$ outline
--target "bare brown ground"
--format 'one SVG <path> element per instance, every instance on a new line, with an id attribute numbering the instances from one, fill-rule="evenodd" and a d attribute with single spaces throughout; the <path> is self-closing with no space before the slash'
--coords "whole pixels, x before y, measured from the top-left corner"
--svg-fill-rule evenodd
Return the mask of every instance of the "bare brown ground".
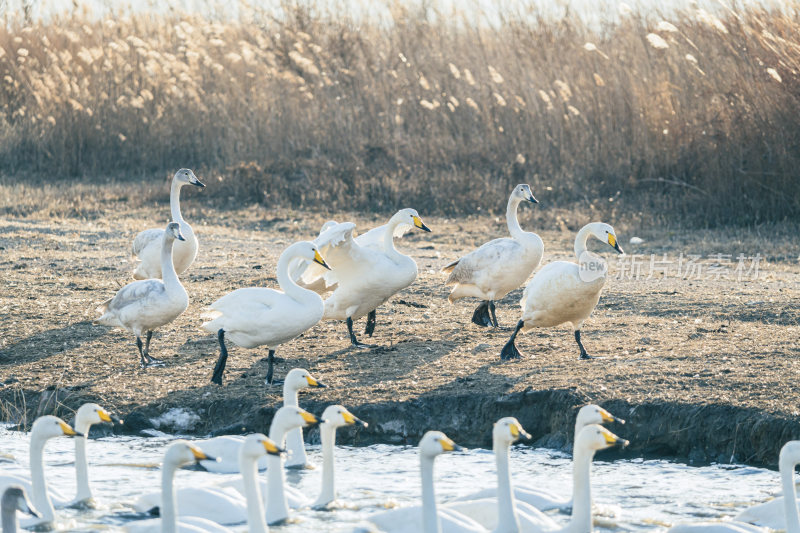
<path id="1" fill-rule="evenodd" d="M 644 254 L 641 279 L 616 279 L 621 265 L 611 250 L 595 245 L 610 261 L 612 273 L 598 307 L 583 328 L 583 341 L 590 353 L 603 359 L 581 362 L 569 326 L 536 330 L 517 339 L 524 358 L 505 364 L 497 357 L 520 313 L 518 290 L 497 305 L 501 330 L 487 330 L 469 323 L 476 300 L 449 303 L 439 268 L 483 242 L 506 233 L 503 218 L 487 216 L 448 220 L 420 213 L 434 233 L 413 232 L 397 242 L 399 249 L 417 259 L 420 273 L 415 283 L 379 309 L 373 350 L 350 349 L 344 323 L 324 322 L 278 349 L 277 378 L 296 365 L 306 368 L 333 387 L 305 395 L 316 403 L 335 402 L 353 406 L 476 396 L 495 398 L 533 391 L 569 391 L 571 401 L 615 402 L 628 408 L 645 405 L 723 406 L 795 420 L 800 402 L 800 347 L 800 268 L 791 226 L 765 230 L 669 231 L 611 220 L 629 254 Z M 124 331 L 91 325 L 97 305 L 131 279 L 130 243 L 138 230 L 165 224 L 168 208 L 161 202 L 146 207 L 105 211 L 90 217 L 43 217 L 39 211 L 0 219 L 0 381 L 8 383 L 0 391 L 6 419 L 30 416 L 44 389 L 61 389 L 62 413 L 91 398 L 124 416 L 139 410 L 151 414 L 173 407 L 195 408 L 206 415 L 198 431 L 218 429 L 247 418 L 244 410 L 279 404 L 280 389 L 264 387 L 266 349 L 247 350 L 233 346 L 222 388 L 208 382 L 218 353 L 215 337 L 199 330 L 202 309 L 227 291 L 244 286 L 277 287 L 274 271 L 279 252 L 294 241 L 315 236 L 325 217 L 317 213 L 274 211 L 256 206 L 233 211 L 201 210 L 189 200 L 182 210 L 201 241 L 198 259 L 182 279 L 192 301 L 188 311 L 153 337 L 152 354 L 167 361 L 167 367 L 139 370 L 133 337 Z M 648 280 L 650 253 L 677 260 L 680 254 L 733 254 L 732 270 L 739 253 L 762 256 L 758 279 L 686 279 L 672 271 Z M 545 262 L 570 258 L 575 231 L 585 220 L 552 210 L 545 216 L 521 208 L 522 226 L 538 232 L 545 242 Z M 383 222 L 383 216 L 337 214 L 338 220 L 354 220 L 362 231 Z M 644 239 L 643 245 L 626 244 L 633 235 Z"/>

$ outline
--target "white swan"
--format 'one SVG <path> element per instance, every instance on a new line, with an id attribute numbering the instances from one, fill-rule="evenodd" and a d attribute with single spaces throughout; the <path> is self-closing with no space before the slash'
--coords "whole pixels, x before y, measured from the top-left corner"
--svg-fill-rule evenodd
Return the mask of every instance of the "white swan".
<path id="1" fill-rule="evenodd" d="M 472 322 L 478 325 L 498 327 L 494 302 L 524 284 L 538 266 L 543 256 L 543 242 L 537 234 L 523 231 L 517 219 L 517 207 L 524 201 L 538 204 L 528 184 L 520 184 L 514 188 L 508 200 L 506 216 L 507 226 L 512 238 L 500 238 L 492 240 L 443 268 L 441 272 L 450 273 L 445 285 L 453 286 L 448 299 L 451 303 L 466 297 L 476 297 L 483 301 L 473 312 Z"/>
<path id="2" fill-rule="evenodd" d="M 335 503 L 336 497 L 334 474 L 335 465 L 334 458 L 334 453 L 336 430 L 341 427 L 351 425 L 359 425 L 363 427 L 368 427 L 367 423 L 357 418 L 344 407 L 340 405 L 331 405 L 326 408 L 322 416 L 324 421 L 320 426 L 320 435 L 323 458 L 323 468 L 320 494 L 311 506 L 315 508 L 328 507 Z"/>
<path id="3" fill-rule="evenodd" d="M 218 461 L 201 461 L 201 465 L 208 471 L 218 473 L 239 473 L 238 456 L 239 450 L 244 438 L 240 436 L 232 436 L 226 435 L 198 442 L 203 449 L 218 459 Z M 308 387 L 326 387 L 326 385 L 316 379 L 305 369 L 296 368 L 289 371 L 284 382 L 283 393 L 284 406 L 298 406 L 298 392 Z M 298 427 L 290 431 L 286 439 L 289 455 L 287 459 L 287 468 L 305 468 L 309 466 L 304 446 L 302 429 Z M 258 470 L 264 470 L 267 466 L 267 460 L 264 456 L 258 463 Z"/>
<path id="4" fill-rule="evenodd" d="M 230 530 L 212 521 L 191 516 L 178 518 L 179 505 L 173 483 L 175 473 L 177 469 L 204 459 L 213 459 L 197 447 L 186 441 L 179 440 L 169 446 L 165 454 L 162 466 L 161 495 L 162 503 L 159 508 L 160 518 L 138 521 L 127 524 L 124 529 L 131 533 L 149 533 L 159 530 L 163 533 L 187 533 L 191 532 L 222 533 L 229 533 Z M 196 501 L 197 506 L 208 502 Z M 220 513 L 224 513 L 224 508 L 216 510 Z"/>
<path id="5" fill-rule="evenodd" d="M 533 533 L 546 532 L 583 533 L 592 530 L 592 510 L 590 477 L 592 460 L 596 451 L 615 446 L 627 446 L 628 441 L 620 438 L 600 425 L 588 425 L 579 432 L 574 448 L 573 474 L 575 490 L 571 518 L 565 526 L 561 527 L 550 518 L 531 506 L 526 508 L 525 516 L 520 513 L 520 531 Z M 498 510 L 502 508 L 501 514 L 514 511 L 510 479 L 506 468 L 500 489 L 500 499 L 494 499 L 448 503 L 449 507 L 482 523 L 486 527 L 495 527 L 490 524 L 498 524 L 503 526 L 500 531 L 515 531 L 513 522 L 506 517 L 501 523 L 498 519 Z M 521 507 L 521 502 L 516 503 Z"/>
<path id="6" fill-rule="evenodd" d="M 395 509 L 372 515 L 367 519 L 383 531 L 389 533 L 485 533 L 485 528 L 472 519 L 452 510 L 437 507 L 434 491 L 433 468 L 434 459 L 445 452 L 462 450 L 443 433 L 438 431 L 427 431 L 419 443 L 420 465 L 422 481 L 422 505 Z"/>
<path id="7" fill-rule="evenodd" d="M 17 533 L 18 523 L 16 513 L 17 509 L 38 519 L 39 514 L 30 502 L 24 489 L 18 485 L 12 485 L 5 488 L 0 499 L 0 522 L 3 533 Z"/>
<path id="8" fill-rule="evenodd" d="M 514 498 L 543 511 L 554 509 L 566 510 L 572 507 L 572 498 L 567 499 L 559 495 L 553 494 L 550 490 L 536 486 L 514 485 Z M 581 430 L 588 425 L 618 422 L 624 424 L 624 420 L 613 416 L 610 412 L 595 404 L 590 404 L 582 407 L 578 412 L 574 426 L 573 447 Z M 456 501 L 475 500 L 489 498 L 495 498 L 497 494 L 497 488 L 487 488 L 453 500 Z M 573 493 L 579 488 L 573 485 Z"/>
<path id="9" fill-rule="evenodd" d="M 113 423 L 111 415 L 96 403 L 85 403 L 77 410 L 74 423 L 75 429 L 82 435 L 75 438 L 76 496 L 71 504 L 89 507 L 94 507 L 94 502 L 89 483 L 86 447 L 89 430 L 92 425 L 103 423 Z"/>
<path id="10" fill-rule="evenodd" d="M 597 256 L 587 251 L 587 241 L 591 235 L 608 244 L 620 253 L 624 253 L 618 243 L 614 230 L 610 225 L 602 223 L 589 223 L 577 233 L 574 249 L 578 262 L 556 261 L 545 266 L 533 277 L 524 290 L 520 304 L 523 311 L 522 317 L 501 353 L 501 359 L 506 360 L 522 356 L 515 345 L 515 339 L 520 330 L 526 331 L 534 327 L 551 327 L 567 322 L 572 324 L 576 341 L 580 349 L 581 360 L 590 358 L 581 341 L 580 328 L 598 303 L 606 277 L 605 263 Z"/>
<path id="11" fill-rule="evenodd" d="M 414 209 L 402 209 L 391 218 L 384 228 L 373 235 L 384 235 L 381 248 L 372 247 L 371 240 L 365 240 L 363 245 L 353 235 L 354 223 L 343 223 L 327 228 L 314 242 L 324 251 L 333 271 L 324 275 L 326 289 L 336 286 L 334 291 L 325 301 L 323 320 L 345 320 L 352 345 L 358 347 L 368 346 L 359 342 L 353 332 L 353 321 L 367 314 L 366 334 L 372 336 L 376 322 L 376 309 L 396 293 L 409 286 L 416 278 L 418 269 L 416 262 L 412 258 L 401 253 L 394 247 L 394 234 L 402 227 L 412 226 L 424 231 L 431 232 Z M 301 281 L 308 285 L 317 286 L 320 272 L 307 269 L 302 274 Z M 302 264 L 297 272 L 302 271 Z"/>
<path id="12" fill-rule="evenodd" d="M 294 258 L 304 258 L 328 267 L 312 242 L 302 241 L 291 245 L 281 254 L 277 266 L 277 280 L 283 292 L 272 289 L 251 287 L 234 290 L 212 303 L 206 316 L 209 320 L 201 325 L 203 329 L 212 333 L 217 333 L 220 346 L 220 354 L 211 381 L 221 386 L 228 354 L 224 341 L 226 335 L 238 346 L 249 348 L 265 345 L 269 347 L 267 383 L 273 384 L 274 349 L 279 345 L 293 339 L 316 324 L 323 317 L 323 303 L 321 297 L 313 291 L 300 287 L 289 277 L 288 268 Z"/>
<path id="13" fill-rule="evenodd" d="M 176 244 L 173 257 L 174 268 L 178 274 L 182 274 L 193 262 L 196 256 L 198 248 L 198 242 L 191 227 L 183 218 L 180 211 L 180 190 L 186 183 L 202 188 L 206 186 L 199 181 L 190 169 L 180 169 L 173 175 L 170 197 L 170 207 L 172 220 L 180 225 L 181 232 L 186 240 Z M 160 252 L 164 230 L 153 228 L 141 232 L 135 237 L 132 247 L 132 252 L 140 261 L 133 274 L 135 279 L 162 278 L 162 266 Z"/>
<path id="14" fill-rule="evenodd" d="M 155 279 L 140 280 L 128 284 L 118 291 L 116 295 L 102 304 L 97 310 L 103 314 L 93 323 L 108 326 L 119 326 L 134 334 L 141 359 L 142 368 L 163 365 L 163 361 L 150 357 L 149 348 L 153 330 L 174 320 L 187 309 L 189 301 L 188 295 L 179 280 L 172 262 L 173 244 L 175 240 L 184 241 L 178 222 L 170 222 L 164 231 L 161 244 L 161 257 L 163 280 Z M 146 332 L 146 343 L 143 351 L 141 336 Z"/>
<path id="15" fill-rule="evenodd" d="M 43 459 L 44 446 L 49 439 L 62 436 L 80 436 L 80 434 L 58 417 L 47 415 L 36 419 L 31 428 L 29 449 L 31 477 L 27 480 L 24 476 L 8 475 L 0 475 L 0 491 L 11 485 L 21 485 L 28 491 L 40 516 L 25 522 L 24 527 L 28 528 L 37 525 L 54 522 L 56 517 L 55 511 L 44 476 Z"/>

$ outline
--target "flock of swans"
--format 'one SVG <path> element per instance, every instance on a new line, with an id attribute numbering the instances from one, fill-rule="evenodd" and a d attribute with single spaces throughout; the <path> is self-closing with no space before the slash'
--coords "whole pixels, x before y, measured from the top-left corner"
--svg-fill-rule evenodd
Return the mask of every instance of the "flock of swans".
<path id="1" fill-rule="evenodd" d="M 336 512 L 338 507 L 335 483 L 335 443 L 337 428 L 367 424 L 340 405 L 328 405 L 320 418 L 297 406 L 297 391 L 324 385 L 304 369 L 293 369 L 286 375 L 284 405 L 275 412 L 268 435 L 226 436 L 198 441 L 176 440 L 167 447 L 161 465 L 161 489 L 122 503 L 145 516 L 155 514 L 159 517 L 128 522 L 123 529 L 130 532 L 194 532 L 223 533 L 238 525 L 253 533 L 261 533 L 292 518 L 293 510 L 307 508 Z M 509 455 L 510 447 L 521 438 L 531 438 L 515 417 L 503 417 L 495 423 L 492 432 L 496 474 L 494 488 L 487 476 L 478 483 L 480 491 L 443 503 L 436 502 L 433 467 L 436 456 L 457 450 L 461 448 L 440 431 L 427 431 L 419 442 L 421 489 L 419 504 L 376 513 L 368 517 L 367 531 L 423 533 L 550 532 L 587 533 L 593 530 L 593 510 L 590 478 L 592 461 L 596 451 L 629 444 L 602 425 L 625 422 L 597 405 L 586 405 L 578 411 L 574 427 L 572 491 L 571 497 L 551 493 L 546 486 L 516 485 L 512 480 L 513 467 Z M 97 404 L 86 403 L 77 410 L 73 426 L 50 414 L 37 419 L 30 430 L 30 476 L 0 474 L 0 499 L 3 533 L 16 533 L 21 515 L 23 527 L 41 530 L 59 526 L 57 509 L 69 507 L 88 511 L 97 505 L 89 483 L 87 437 L 92 425 L 111 422 L 122 423 Z M 790 441 L 780 453 L 780 476 L 784 495 L 790 495 L 745 510 L 733 520 L 672 526 L 668 533 L 742 533 L 765 532 L 772 528 L 800 533 L 793 468 L 800 462 L 800 441 Z M 291 466 L 306 466 L 302 428 L 319 424 L 322 449 L 321 487 L 318 496 L 312 499 L 286 484 L 284 469 Z M 46 483 L 44 468 L 45 444 L 51 439 L 64 436 L 75 438 L 75 498 L 70 498 Z M 179 468 L 198 463 L 210 472 L 239 474 L 219 482 L 175 488 L 174 479 Z M 565 522 L 555 510 L 570 514 Z"/>
<path id="2" fill-rule="evenodd" d="M 217 299 L 205 311 L 202 329 L 217 336 L 220 352 L 210 381 L 221 386 L 229 353 L 225 340 L 243 348 L 268 347 L 267 384 L 281 383 L 273 378 L 276 347 L 301 335 L 322 320 L 345 321 L 353 347 L 373 347 L 359 341 L 353 330 L 354 321 L 366 316 L 365 334 L 371 337 L 377 324 L 376 309 L 415 281 L 418 270 L 415 260 L 395 249 L 394 240 L 413 228 L 431 232 L 413 208 L 399 210 L 386 224 L 357 236 L 353 222 L 328 221 L 314 240 L 296 242 L 285 249 L 277 262 L 277 278 L 280 290 L 258 287 L 239 288 Z M 190 225 L 181 216 L 179 195 L 183 185 L 204 186 L 190 169 L 181 169 L 173 176 L 170 200 L 172 220 L 164 229 L 148 229 L 135 236 L 132 252 L 140 260 L 133 274 L 137 280 L 126 285 L 98 308 L 97 324 L 122 327 L 135 335 L 142 367 L 162 366 L 165 362 L 150 355 L 150 344 L 154 330 L 173 321 L 189 307 L 189 297 L 178 276 L 191 266 L 198 252 L 198 242 Z M 506 217 L 510 238 L 495 238 L 441 269 L 449 275 L 445 284 L 452 285 L 449 302 L 470 296 L 481 300 L 471 319 L 477 325 L 498 327 L 495 302 L 525 283 L 542 261 L 544 246 L 540 236 L 522 229 L 516 216 L 520 203 L 538 203 L 527 183 L 515 186 L 508 200 Z M 581 275 L 583 264 L 598 257 L 587 251 L 587 241 L 593 237 L 622 253 L 612 226 L 598 222 L 588 224 L 578 232 L 574 249 L 578 262 L 558 261 L 546 265 L 527 283 L 521 302 L 522 316 L 500 356 L 504 360 L 522 356 L 514 343 L 519 332 L 535 327 L 549 327 L 571 322 L 581 358 L 590 358 L 581 341 L 580 328 L 597 304 L 605 282 L 605 271 L 589 279 Z"/>

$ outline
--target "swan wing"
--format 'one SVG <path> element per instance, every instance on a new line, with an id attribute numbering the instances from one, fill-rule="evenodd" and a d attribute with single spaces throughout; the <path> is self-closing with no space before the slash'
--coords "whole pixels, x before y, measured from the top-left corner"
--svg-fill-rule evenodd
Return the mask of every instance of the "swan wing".
<path id="1" fill-rule="evenodd" d="M 443 270 L 451 272 L 446 281 L 446 285 L 463 284 L 480 284 L 486 280 L 504 276 L 510 262 L 517 262 L 525 257 L 525 250 L 521 244 L 514 239 L 506 238 L 501 238 L 493 240 L 464 256 L 457 261 L 446 266 Z"/>
<path id="2" fill-rule="evenodd" d="M 679 524 L 669 529 L 667 533 L 766 533 L 770 530 L 764 527 L 760 527 L 745 523 L 730 521 L 724 521 L 710 522 L 700 522 L 692 524 Z"/>
<path id="3" fill-rule="evenodd" d="M 187 487 L 176 489 L 178 515 L 182 521 L 186 518 L 209 520 L 217 524 L 231 525 L 245 522 L 247 518 L 247 508 L 245 498 L 233 488 L 217 486 L 210 486 L 206 487 Z M 134 504 L 134 509 L 140 512 L 148 512 L 161 505 L 161 491 L 142 495 Z"/>
<path id="4" fill-rule="evenodd" d="M 380 529 L 379 530 L 388 533 L 418 533 L 423 530 L 422 517 L 422 507 L 417 505 L 408 507 L 381 512 L 371 516 L 368 520 Z M 439 515 L 443 533 L 487 533 L 487 529 L 474 520 L 455 511 L 439 508 Z"/>
<path id="5" fill-rule="evenodd" d="M 455 501 L 444 505 L 441 511 L 453 512 L 468 517 L 489 530 L 493 530 L 499 525 L 497 498 L 485 498 L 471 501 Z M 551 531 L 561 528 L 557 522 L 534 507 L 522 502 L 516 502 L 517 513 L 522 531 Z"/>
<path id="6" fill-rule="evenodd" d="M 141 280 L 129 283 L 117 292 L 115 296 L 105 304 L 106 311 L 114 312 L 118 312 L 132 305 L 146 303 L 153 298 L 157 298 L 165 294 L 166 290 L 164 283 L 161 280 L 153 279 Z"/>
<path id="7" fill-rule="evenodd" d="M 336 284 L 335 270 L 350 260 L 351 257 L 358 255 L 357 248 L 353 240 L 353 233 L 355 229 L 355 224 L 351 222 L 326 224 L 327 228 L 323 230 L 317 238 L 313 241 L 318 250 L 333 270 L 329 271 L 320 265 L 308 260 L 301 260 L 298 266 L 293 271 L 293 278 L 301 285 L 321 293 L 328 291 Z"/>
<path id="8" fill-rule="evenodd" d="M 2 494 L 9 485 L 18 485 L 22 487 L 28 495 L 33 495 L 32 485 L 30 477 L 22 474 L 2 474 L 0 477 L 0 494 Z M 54 506 L 58 508 L 65 507 L 73 502 L 54 488 L 48 485 L 48 493 Z"/>
<path id="9" fill-rule="evenodd" d="M 522 502 L 541 511 L 546 511 L 554 509 L 566 509 L 572 506 L 572 501 L 546 491 L 525 487 L 514 487 L 514 497 L 518 502 Z M 497 492 L 497 488 L 488 488 L 483 490 L 460 497 L 454 500 L 455 502 L 477 500 L 487 498 L 496 498 Z"/>
<path id="10" fill-rule="evenodd" d="M 203 520 L 195 520 L 187 517 L 178 520 L 177 529 L 177 533 L 228 533 L 230 530 L 218 524 Z M 123 530 L 129 533 L 157 533 L 162 531 L 161 518 L 155 518 L 153 519 L 143 520 L 132 522 L 124 526 Z"/>
<path id="11" fill-rule="evenodd" d="M 365 233 L 360 235 L 355 238 L 355 242 L 360 246 L 377 250 L 382 250 L 384 245 L 384 236 L 388 226 L 388 223 L 369 230 Z M 393 237 L 400 238 L 413 229 L 413 226 L 409 224 L 399 224 L 394 231 Z"/>
<path id="12" fill-rule="evenodd" d="M 152 228 L 138 233 L 134 239 L 132 246 L 132 254 L 138 257 L 142 251 L 153 243 L 158 243 L 163 239 L 164 231 L 163 229 Z"/>
<path id="13" fill-rule="evenodd" d="M 739 513 L 735 518 L 736 521 L 749 523 L 758 526 L 766 527 L 776 530 L 785 530 L 786 528 L 783 497 L 781 496 L 767 502 L 756 505 L 748 508 Z"/>

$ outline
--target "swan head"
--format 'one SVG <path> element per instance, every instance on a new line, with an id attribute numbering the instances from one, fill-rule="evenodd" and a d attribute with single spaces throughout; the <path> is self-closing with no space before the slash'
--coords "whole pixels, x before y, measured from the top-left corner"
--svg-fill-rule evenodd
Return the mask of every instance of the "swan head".
<path id="1" fill-rule="evenodd" d="M 431 232 L 431 230 L 424 224 L 416 210 L 411 208 L 406 208 L 399 211 L 391 218 L 398 220 L 400 223 L 409 225 L 427 232 Z"/>
<path id="2" fill-rule="evenodd" d="M 83 436 L 83 434 L 75 431 L 74 429 L 61 419 L 55 416 L 47 415 L 36 419 L 32 426 L 31 431 L 33 435 L 47 439 L 63 436 Z"/>
<path id="3" fill-rule="evenodd" d="M 619 245 L 614 228 L 608 224 L 597 222 L 588 225 L 591 234 L 601 241 L 609 245 L 619 253 L 622 254 L 625 253 Z"/>
<path id="4" fill-rule="evenodd" d="M 272 421 L 273 425 L 277 424 L 287 430 L 293 429 L 297 427 L 307 427 L 325 422 L 325 419 L 318 419 L 317 417 L 301 408 L 292 406 L 282 406 L 275 414 Z"/>
<path id="5" fill-rule="evenodd" d="M 796 441 L 790 441 L 783 445 L 780 452 L 779 459 L 779 468 L 781 472 L 790 471 L 788 472 L 793 472 L 794 468 L 800 461 L 800 441 L 794 440 Z"/>
<path id="6" fill-rule="evenodd" d="M 340 405 L 330 405 L 325 410 L 322 416 L 325 421 L 325 424 L 334 428 L 337 428 L 350 425 L 359 425 L 363 427 L 368 427 L 368 424 L 356 417 L 344 407 Z"/>
<path id="7" fill-rule="evenodd" d="M 207 454 L 198 447 L 184 440 L 178 440 L 169 446 L 165 454 L 164 463 L 178 467 L 182 467 L 197 463 L 203 460 L 218 461 L 218 459 Z"/>
<path id="8" fill-rule="evenodd" d="M 5 490 L 0 501 L 0 506 L 5 510 L 17 510 L 36 517 L 40 517 L 40 514 L 36 510 L 29 500 L 25 491 L 20 485 L 10 485 Z"/>
<path id="9" fill-rule="evenodd" d="M 176 239 L 181 241 L 185 241 L 184 237 L 181 233 L 179 223 L 175 222 L 170 222 L 167 226 L 165 230 L 165 237 L 167 238 Z"/>
<path id="10" fill-rule="evenodd" d="M 316 379 L 305 369 L 299 368 L 294 368 L 287 373 L 284 383 L 287 390 L 291 390 L 298 391 L 309 387 L 318 388 L 325 388 L 327 385 Z"/>
<path id="11" fill-rule="evenodd" d="M 456 444 L 442 432 L 438 431 L 428 431 L 423 436 L 419 443 L 419 450 L 421 456 L 432 458 L 446 452 L 455 451 L 461 451 L 464 449 Z"/>
<path id="12" fill-rule="evenodd" d="M 597 451 L 613 447 L 624 447 L 628 445 L 628 441 L 617 436 L 604 427 L 596 424 L 592 424 L 583 428 L 578 434 L 574 443 L 575 449 L 582 449 L 586 450 Z"/>
<path id="13" fill-rule="evenodd" d="M 533 203 L 539 203 L 537 199 L 534 196 L 529 185 L 527 184 L 518 184 L 514 189 L 511 194 L 511 198 L 520 202 L 525 201 Z"/>
<path id="14" fill-rule="evenodd" d="M 183 168 L 178 170 L 172 179 L 183 184 L 188 184 L 196 186 L 202 188 L 206 187 L 195 175 L 191 169 Z"/>
<path id="15" fill-rule="evenodd" d="M 331 269 L 320 254 L 315 244 L 309 241 L 301 241 L 292 245 L 284 251 L 284 254 L 289 253 L 291 258 L 297 258 L 309 260 L 318 264 L 329 270 Z"/>
<path id="16" fill-rule="evenodd" d="M 583 407 L 579 411 L 576 420 L 576 427 L 582 428 L 591 424 L 601 424 L 617 422 L 624 424 L 624 420 L 613 416 L 611 413 L 599 406 L 594 404 L 590 404 Z"/>
<path id="17" fill-rule="evenodd" d="M 259 458 L 265 455 L 272 455 L 279 456 L 286 451 L 281 448 L 273 441 L 263 434 L 257 433 L 246 437 L 240 449 L 240 455 L 255 459 Z"/>
<path id="18" fill-rule="evenodd" d="M 531 435 L 525 431 L 519 422 L 515 417 L 506 417 L 499 420 L 494 424 L 493 433 L 493 439 L 509 444 L 509 445 L 519 440 L 520 438 L 531 439 Z"/>
<path id="19" fill-rule="evenodd" d="M 103 423 L 122 423 L 122 421 L 118 419 L 115 420 L 108 412 L 96 403 L 85 403 L 77 410 L 75 418 L 75 426 L 81 428 L 87 428 L 92 425 Z"/>

